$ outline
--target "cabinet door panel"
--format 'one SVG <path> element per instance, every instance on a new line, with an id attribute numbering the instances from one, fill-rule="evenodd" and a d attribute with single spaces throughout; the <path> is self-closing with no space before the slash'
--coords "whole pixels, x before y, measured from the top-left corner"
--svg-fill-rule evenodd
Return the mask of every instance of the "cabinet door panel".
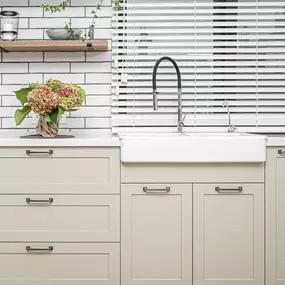
<path id="1" fill-rule="evenodd" d="M 263 237 L 263 185 L 224 185 L 220 188 L 229 190 L 219 192 L 215 190 L 218 185 L 194 185 L 194 275 L 194 284 L 205 285 L 259 285 L 263 284 Z M 242 187 L 242 191 L 240 191 L 238 187 Z"/>
<path id="2" fill-rule="evenodd" d="M 267 153 L 266 176 L 266 250 L 266 257 L 267 285 L 285 285 L 285 174 L 285 156 L 278 153 L 279 148 L 270 148 Z"/>
<path id="3" fill-rule="evenodd" d="M 122 285 L 158 285 L 162 284 L 181 285 L 191 285 L 192 281 L 192 185 L 123 185 L 122 190 Z M 150 189 L 165 189 L 170 186 L 170 192 L 157 193 L 156 191 L 146 193 L 142 190 L 144 186 Z"/>

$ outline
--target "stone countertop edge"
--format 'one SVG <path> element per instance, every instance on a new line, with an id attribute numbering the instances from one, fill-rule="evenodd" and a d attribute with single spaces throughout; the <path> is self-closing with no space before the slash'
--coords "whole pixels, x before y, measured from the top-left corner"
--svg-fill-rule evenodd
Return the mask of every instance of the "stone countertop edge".
<path id="1" fill-rule="evenodd" d="M 27 147 L 25 146 L 34 147 L 120 147 L 121 145 L 119 137 L 115 135 L 111 136 L 88 137 L 80 136 L 74 138 L 62 139 L 25 139 L 19 137 L 19 134 L 14 136 L 0 136 L 0 147 Z M 285 147 L 285 135 L 280 134 L 276 134 L 268 135 L 267 133 L 267 146 L 270 147 Z"/>

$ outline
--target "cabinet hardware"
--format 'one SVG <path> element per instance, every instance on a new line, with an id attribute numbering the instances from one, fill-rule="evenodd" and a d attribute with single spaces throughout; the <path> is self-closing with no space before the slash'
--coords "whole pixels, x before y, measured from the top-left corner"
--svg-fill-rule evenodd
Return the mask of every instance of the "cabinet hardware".
<path id="1" fill-rule="evenodd" d="M 53 150 L 45 151 L 36 151 L 26 150 L 26 154 L 29 155 L 34 155 L 32 154 L 39 155 L 53 155 L 54 151 Z"/>
<path id="2" fill-rule="evenodd" d="M 26 198 L 26 203 L 30 204 L 33 203 L 46 203 L 51 204 L 55 201 L 54 200 L 53 198 L 50 198 L 46 200 L 34 200 L 30 198 Z"/>
<path id="3" fill-rule="evenodd" d="M 33 248 L 29 246 L 26 246 L 26 250 L 28 253 L 31 252 L 45 252 L 49 253 L 53 251 L 54 249 L 54 247 L 52 246 L 47 247 L 49 248 Z"/>
<path id="4" fill-rule="evenodd" d="M 285 155 L 285 151 L 280 149 L 279 151 L 278 149 L 278 154 L 281 155 Z"/>
<path id="5" fill-rule="evenodd" d="M 170 192 L 171 188 L 169 187 L 167 187 L 163 189 L 148 189 L 148 187 L 143 187 L 143 191 L 146 193 L 166 193 Z"/>
<path id="6" fill-rule="evenodd" d="M 215 191 L 218 192 L 241 192 L 243 191 L 243 187 L 233 188 L 225 188 L 215 187 Z"/>

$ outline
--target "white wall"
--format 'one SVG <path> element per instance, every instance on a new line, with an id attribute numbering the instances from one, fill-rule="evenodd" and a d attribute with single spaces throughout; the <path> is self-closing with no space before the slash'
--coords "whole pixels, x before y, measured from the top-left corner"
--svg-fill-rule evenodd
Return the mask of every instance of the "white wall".
<path id="1" fill-rule="evenodd" d="M 66 124 L 61 126 L 62 133 L 69 133 L 95 135 L 104 133 L 111 133 L 111 51 L 102 53 L 47 53 L 1 53 L 0 72 L 0 133 L 4 131 L 24 133 L 34 131 L 36 125 L 32 118 L 26 119 L 17 129 L 13 118 L 14 112 L 20 105 L 15 96 L 13 91 L 25 86 L 30 82 L 37 82 L 42 83 L 49 78 L 53 78 L 61 80 L 67 83 L 71 82 L 80 85 L 87 91 L 87 95 L 85 103 L 81 110 L 68 115 Z M 2 10 L 13 10 L 20 13 L 20 20 L 19 39 L 46 39 L 45 29 L 54 28 L 62 28 L 66 22 L 72 19 L 74 28 L 86 29 L 89 25 L 91 20 L 91 12 L 101 0 L 71 0 L 72 7 L 67 8 L 64 12 L 53 15 L 44 12 L 40 5 L 45 0 L 0 0 L 0 5 Z M 96 21 L 95 36 L 96 39 L 108 39 L 111 47 L 111 21 L 112 13 L 111 0 L 103 0 L 103 8 L 98 14 L 100 18 Z M 59 3 L 61 0 L 49 0 L 48 3 Z"/>

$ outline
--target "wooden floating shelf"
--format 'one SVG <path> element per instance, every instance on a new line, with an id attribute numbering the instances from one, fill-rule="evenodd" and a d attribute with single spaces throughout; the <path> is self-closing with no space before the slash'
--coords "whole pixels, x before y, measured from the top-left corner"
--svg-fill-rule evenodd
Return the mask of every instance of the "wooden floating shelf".
<path id="1" fill-rule="evenodd" d="M 15 41 L 0 41 L 0 50 L 4 52 L 77 52 L 88 51 L 92 52 L 101 51 L 108 51 L 108 40 L 84 40 L 86 41 L 80 40 L 17 40 Z"/>

